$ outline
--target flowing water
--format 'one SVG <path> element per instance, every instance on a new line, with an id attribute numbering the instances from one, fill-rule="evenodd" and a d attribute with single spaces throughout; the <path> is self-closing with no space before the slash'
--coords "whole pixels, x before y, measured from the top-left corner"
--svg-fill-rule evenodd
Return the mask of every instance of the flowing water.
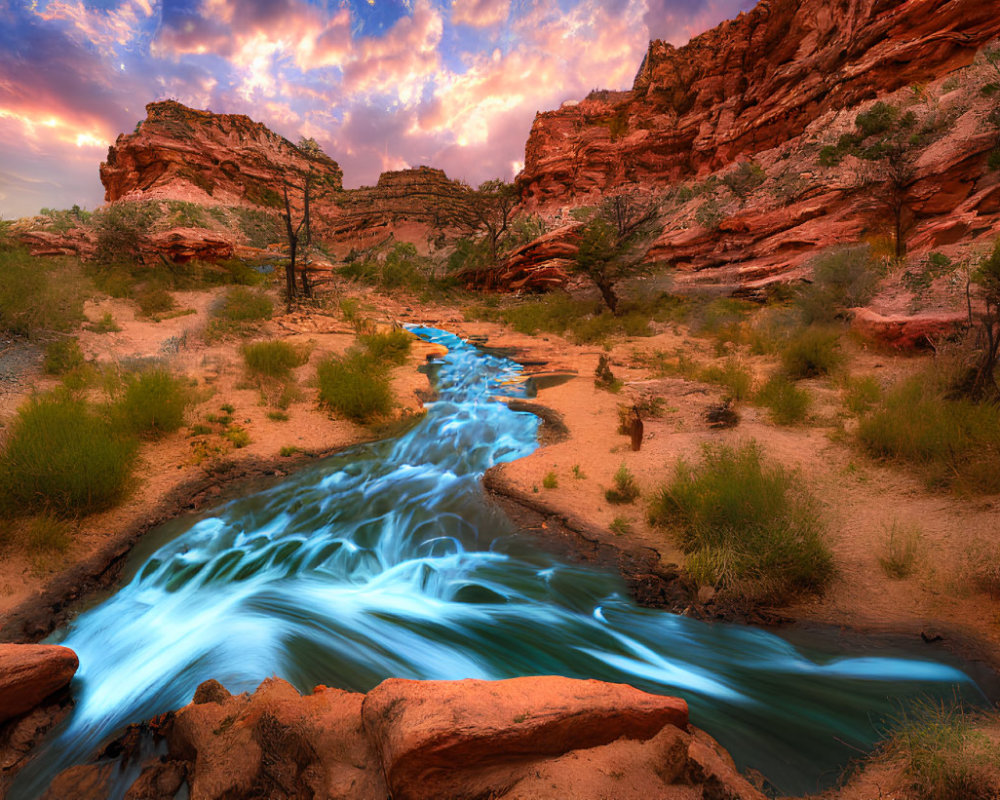
<path id="1" fill-rule="evenodd" d="M 365 692 L 387 676 L 430 679 L 501 678 L 530 674 L 554 674 L 629 683 L 651 692 L 682 695 L 690 702 L 692 721 L 717 736 L 743 766 L 757 767 L 785 792 L 811 791 L 878 738 L 882 721 L 917 696 L 980 698 L 975 684 L 954 667 L 908 657 L 803 651 L 772 634 L 746 627 L 706 623 L 633 605 L 618 577 L 560 561 L 515 536 L 510 523 L 484 500 L 479 481 L 485 468 L 530 454 L 536 447 L 536 417 L 511 411 L 492 397 L 518 394 L 518 364 L 486 354 L 441 330 L 414 329 L 420 337 L 446 345 L 450 353 L 431 369 L 440 395 L 421 422 L 403 436 L 332 457 L 265 490 L 170 524 L 159 535 L 165 542 L 142 563 L 125 586 L 53 637 L 78 652 L 81 666 L 74 683 L 75 711 L 17 783 L 13 797 L 35 797 L 57 771 L 81 760 L 122 726 L 188 703 L 199 682 L 215 677 L 234 692 L 252 690 L 267 676 L 279 675 L 306 692 L 318 683 Z"/>

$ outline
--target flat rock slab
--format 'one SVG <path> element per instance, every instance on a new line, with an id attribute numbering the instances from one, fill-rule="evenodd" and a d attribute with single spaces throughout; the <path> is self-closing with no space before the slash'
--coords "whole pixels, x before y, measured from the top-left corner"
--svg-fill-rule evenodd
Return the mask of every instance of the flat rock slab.
<path id="1" fill-rule="evenodd" d="M 17 644 L 0 644 L 0 722 L 13 718 L 25 713 L 40 704 L 45 698 L 68 685 L 80 664 L 75 652 L 66 647 L 51 645 Z"/>
<path id="2" fill-rule="evenodd" d="M 684 730 L 688 723 L 688 709 L 685 700 L 648 694 L 630 686 L 544 675 L 498 681 L 435 681 L 387 680 L 367 694 L 362 709 L 364 725 L 379 752 L 386 780 L 395 798 L 415 800 L 438 797 L 452 779 L 454 770 L 494 766 L 544 756 L 558 756 L 573 750 L 592 748 L 621 739 L 647 740 L 669 725 Z"/>

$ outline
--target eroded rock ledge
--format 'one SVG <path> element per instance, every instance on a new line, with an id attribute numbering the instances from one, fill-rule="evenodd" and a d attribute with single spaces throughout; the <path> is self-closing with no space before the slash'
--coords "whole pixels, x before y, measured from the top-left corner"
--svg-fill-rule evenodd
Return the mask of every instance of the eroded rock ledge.
<path id="1" fill-rule="evenodd" d="M 215 680 L 200 686 L 192 704 L 155 722 L 157 734 L 166 740 L 168 755 L 147 764 L 125 798 L 170 799 L 187 782 L 192 800 L 272 797 L 418 800 L 551 797 L 684 800 L 709 797 L 736 800 L 763 800 L 763 795 L 738 774 L 729 756 L 711 737 L 689 725 L 687 704 L 681 699 L 648 694 L 626 685 L 544 676 L 495 681 L 436 681 L 386 680 L 366 695 L 318 686 L 311 695 L 302 696 L 286 681 L 268 678 L 254 693 L 232 696 Z M 117 768 L 115 761 L 72 767 L 57 777 L 45 797 L 66 800 L 106 797 Z M 138 728 L 133 727 L 118 744 L 137 741 Z"/>

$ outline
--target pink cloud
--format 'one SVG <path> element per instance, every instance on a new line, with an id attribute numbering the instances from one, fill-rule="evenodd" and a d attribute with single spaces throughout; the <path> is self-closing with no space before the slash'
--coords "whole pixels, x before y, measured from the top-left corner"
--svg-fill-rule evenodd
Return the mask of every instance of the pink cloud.
<path id="1" fill-rule="evenodd" d="M 479 28 L 485 28 L 497 25 L 506 21 L 510 13 L 510 0 L 453 0 L 451 18 L 453 24 L 469 26 Z"/>

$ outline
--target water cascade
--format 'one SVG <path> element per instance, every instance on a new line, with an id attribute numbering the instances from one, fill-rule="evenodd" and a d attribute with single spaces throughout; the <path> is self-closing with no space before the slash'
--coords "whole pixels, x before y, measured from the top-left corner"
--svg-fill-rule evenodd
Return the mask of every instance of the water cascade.
<path id="1" fill-rule="evenodd" d="M 418 328 L 415 333 L 450 350 L 432 369 L 439 395 L 419 424 L 403 436 L 341 453 L 259 492 L 168 524 L 162 545 L 138 567 L 125 586 L 52 637 L 80 654 L 75 710 L 17 782 L 14 796 L 34 797 L 56 772 L 82 760 L 122 726 L 188 703 L 199 683 L 214 677 L 234 692 L 252 690 L 266 677 L 278 674 L 306 692 L 318 683 L 365 692 L 389 676 L 432 679 L 501 678 L 530 674 L 558 674 L 628 683 L 649 691 L 686 697 L 693 721 L 720 739 L 741 765 L 758 768 L 786 793 L 812 790 L 879 737 L 881 721 L 917 695 L 979 697 L 975 684 L 953 666 L 899 656 L 802 651 L 772 633 L 746 627 L 706 623 L 633 605 L 618 577 L 558 560 L 513 534 L 510 522 L 484 500 L 479 480 L 486 468 L 533 452 L 538 422 L 534 415 L 513 412 L 493 397 L 522 392 L 512 381 L 522 369 L 517 364 L 479 351 L 450 333 Z"/>

